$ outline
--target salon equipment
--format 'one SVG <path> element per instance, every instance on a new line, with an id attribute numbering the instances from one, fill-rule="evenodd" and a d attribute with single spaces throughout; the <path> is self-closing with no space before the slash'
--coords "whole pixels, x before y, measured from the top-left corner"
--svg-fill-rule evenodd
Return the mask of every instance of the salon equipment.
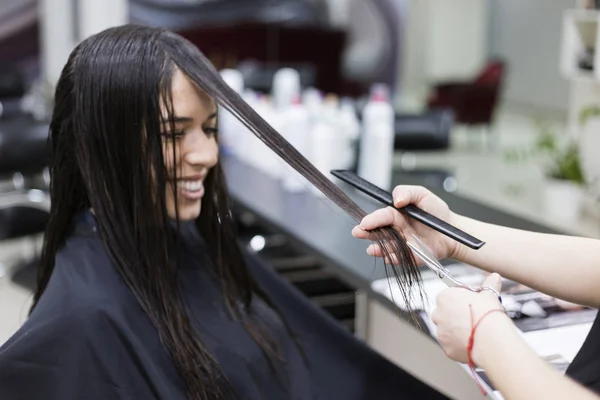
<path id="1" fill-rule="evenodd" d="M 486 243 L 459 229 L 411 204 L 401 208 L 395 207 L 392 194 L 374 185 L 356 174 L 355 172 L 347 170 L 332 170 L 331 174 L 373 198 L 384 204 L 397 209 L 397 210 L 435 230 L 473 249 L 479 249 Z"/>
<path id="2" fill-rule="evenodd" d="M 43 233 L 49 216 L 50 202 L 47 192 L 49 181 L 46 169 L 46 145 L 48 134 L 48 124 L 36 122 L 24 115 L 0 122 L 0 240 L 10 240 L 31 237 Z M 22 270 L 22 260 L 17 260 L 2 268 L 12 273 Z"/>
<path id="3" fill-rule="evenodd" d="M 369 101 L 363 110 L 362 121 L 362 133 L 360 139 L 360 145 L 358 169 L 360 175 L 380 187 L 387 190 L 390 188 L 392 171 L 393 167 L 395 118 L 393 106 L 390 101 L 388 88 L 384 85 L 374 85 L 372 89 Z"/>
<path id="4" fill-rule="evenodd" d="M 25 116 L 21 115 L 21 117 L 2 122 L 0 125 L 0 178 L 6 178 L 18 173 L 29 176 L 41 174 L 47 165 L 46 148 L 49 127 L 48 124 L 36 122 Z"/>
<path id="5" fill-rule="evenodd" d="M 197 27 L 179 30 L 178 33 L 189 40 L 200 49 L 218 70 L 226 68 L 238 68 L 244 76 L 246 88 L 265 93 L 271 93 L 274 73 L 281 68 L 293 68 L 299 72 L 302 87 L 314 86 L 327 93 L 343 94 L 348 84 L 340 74 L 343 51 L 346 40 L 346 33 L 341 30 L 330 29 L 325 27 L 285 26 L 273 24 L 235 24 L 221 26 Z"/>
<path id="6" fill-rule="evenodd" d="M 27 85 L 25 77 L 19 70 L 18 72 L 16 65 L 12 65 L 7 68 L 2 66 L 0 69 L 0 119 L 4 119 L 13 118 L 21 112 L 21 99 L 25 96 L 27 89 Z"/>
<path id="7" fill-rule="evenodd" d="M 220 26 L 229 26 L 242 23 L 277 24 L 288 26 L 326 26 L 328 18 L 326 6 L 322 1 L 302 0 L 230 0 L 208 1 L 170 0 L 131 0 L 129 4 L 131 21 L 138 24 L 158 26 L 173 30 L 192 29 L 197 27 Z"/>
<path id="8" fill-rule="evenodd" d="M 396 114 L 395 119 L 395 134 L 394 149 L 401 152 L 408 151 L 422 151 L 445 150 L 449 147 L 450 141 L 450 136 L 454 122 L 454 113 L 449 109 L 441 109 L 439 110 L 434 110 L 419 114 Z"/>
<path id="9" fill-rule="evenodd" d="M 501 60 L 491 60 L 485 67 L 478 76 L 471 81 L 453 81 L 437 83 L 428 99 L 428 109 L 453 109 L 457 123 L 468 125 L 478 125 L 491 126 L 506 73 L 506 64 Z"/>

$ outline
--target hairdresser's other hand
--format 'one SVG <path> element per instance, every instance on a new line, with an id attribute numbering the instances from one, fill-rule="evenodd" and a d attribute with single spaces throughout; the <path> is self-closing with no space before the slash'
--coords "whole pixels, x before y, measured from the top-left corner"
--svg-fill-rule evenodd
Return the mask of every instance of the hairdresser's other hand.
<path id="1" fill-rule="evenodd" d="M 493 335 L 494 331 L 501 332 L 500 326 L 511 324 L 509 317 L 505 314 L 504 310 L 497 297 L 492 291 L 486 290 L 476 293 L 463 288 L 446 288 L 436 297 L 436 308 L 431 315 L 432 322 L 437 326 L 437 339 L 448 357 L 456 361 L 464 363 L 468 363 L 468 346 L 473 327 L 483 316 L 491 310 L 501 310 L 492 312 L 485 316 L 475 330 L 472 355 L 475 364 L 477 364 L 478 356 L 482 350 L 478 345 L 478 338 L 482 335 Z M 495 273 L 489 275 L 481 285 L 483 287 L 488 286 L 500 293 L 501 287 L 501 276 Z"/>
<path id="2" fill-rule="evenodd" d="M 360 224 L 352 230 L 352 235 L 360 239 L 370 239 L 369 230 L 392 225 L 401 232 L 407 240 L 412 233 L 418 236 L 432 251 L 438 259 L 451 257 L 455 254 L 458 242 L 451 239 L 417 221 L 406 217 L 398 211 L 391 207 L 387 207 L 376 210 L 364 217 Z M 403 207 L 409 204 L 413 204 L 425 211 L 453 225 L 454 215 L 444 201 L 425 188 L 420 186 L 401 185 L 395 187 L 393 191 L 394 203 L 396 207 Z M 383 253 L 377 244 L 372 244 L 367 249 L 367 253 L 374 256 L 381 257 Z M 395 264 L 397 260 L 390 260 Z"/>

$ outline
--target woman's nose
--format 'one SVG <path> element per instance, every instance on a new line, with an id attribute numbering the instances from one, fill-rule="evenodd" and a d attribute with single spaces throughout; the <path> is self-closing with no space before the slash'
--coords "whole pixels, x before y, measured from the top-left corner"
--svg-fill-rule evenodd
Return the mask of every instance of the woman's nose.
<path id="1" fill-rule="evenodd" d="M 191 165 L 208 167 L 212 167 L 217 163 L 218 157 L 218 146 L 214 137 L 208 137 L 204 134 L 204 138 L 197 138 L 189 143 L 189 147 L 185 153 L 185 161 Z"/>

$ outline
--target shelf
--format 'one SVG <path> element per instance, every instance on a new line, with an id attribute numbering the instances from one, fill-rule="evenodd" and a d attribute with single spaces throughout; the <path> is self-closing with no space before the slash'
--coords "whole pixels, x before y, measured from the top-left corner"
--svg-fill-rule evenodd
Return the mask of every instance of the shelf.
<path id="1" fill-rule="evenodd" d="M 597 22 L 600 16 L 600 11 L 596 10 L 588 9 L 574 9 L 570 10 L 567 10 L 565 14 L 569 18 L 581 22 Z"/>
<path id="2" fill-rule="evenodd" d="M 564 13 L 562 32 L 560 69 L 563 76 L 568 79 L 573 80 L 589 82 L 600 82 L 600 53 L 596 51 L 597 45 L 600 41 L 598 28 L 600 19 L 600 12 L 596 10 L 569 10 Z M 581 57 L 588 48 L 594 51 L 593 60 L 593 65 L 598 67 L 594 71 L 582 69 L 578 65 Z"/>
<path id="3" fill-rule="evenodd" d="M 589 83 L 600 83 L 592 71 L 578 70 L 576 68 L 572 71 L 570 71 L 567 75 L 563 76 L 568 79 L 576 82 Z"/>

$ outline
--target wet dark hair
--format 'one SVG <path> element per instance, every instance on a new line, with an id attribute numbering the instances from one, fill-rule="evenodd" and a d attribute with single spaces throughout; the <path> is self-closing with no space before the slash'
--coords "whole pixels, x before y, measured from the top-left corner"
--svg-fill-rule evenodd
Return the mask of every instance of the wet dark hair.
<path id="1" fill-rule="evenodd" d="M 172 112 L 171 82 L 175 69 L 181 70 L 190 81 L 237 117 L 247 128 L 355 220 L 359 221 L 367 214 L 268 124 L 225 83 L 206 57 L 191 43 L 178 35 L 162 29 L 129 25 L 103 31 L 82 41 L 71 54 L 57 84 L 54 110 L 50 126 L 51 176 L 50 192 L 52 207 L 44 243 L 33 309 L 44 293 L 53 270 L 57 253 L 64 244 L 75 216 L 80 210 L 91 207 L 94 211 L 101 236 L 119 273 L 151 320 L 183 379 L 190 399 L 218 399 L 224 396 L 222 373 L 217 362 L 208 351 L 190 323 L 182 305 L 177 284 L 176 235 L 167 235 L 173 229 L 166 209 L 165 190 L 168 174 L 165 168 L 161 130 L 161 100 Z M 253 315 L 250 305 L 256 296 L 277 311 L 277 307 L 254 280 L 238 244 L 223 173 L 218 163 L 207 175 L 201 214 L 196 221 L 220 280 L 222 291 L 232 316 L 241 322 L 274 366 L 281 355 L 266 326 Z M 412 254 L 398 231 L 390 227 L 373 230 L 373 236 L 389 255 L 395 254 L 401 267 L 393 268 L 405 301 L 410 304 L 409 288 L 419 281 L 419 273 Z"/>

